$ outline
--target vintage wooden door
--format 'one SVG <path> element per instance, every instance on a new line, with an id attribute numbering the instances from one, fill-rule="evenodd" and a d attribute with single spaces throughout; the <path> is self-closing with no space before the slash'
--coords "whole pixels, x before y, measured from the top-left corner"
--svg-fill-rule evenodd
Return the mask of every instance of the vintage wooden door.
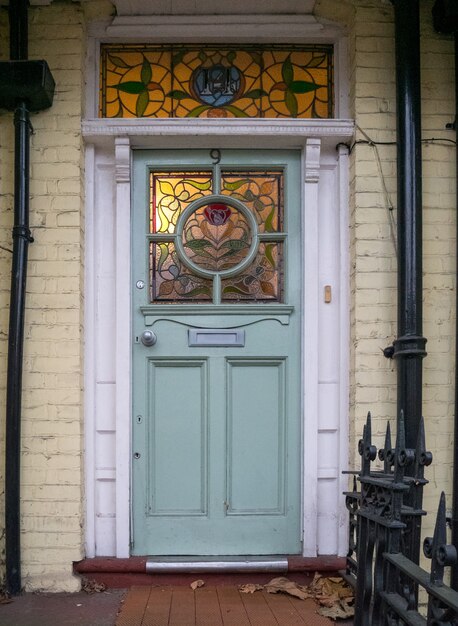
<path id="1" fill-rule="evenodd" d="M 301 239 L 300 151 L 198 150 L 151 151 L 134 150 L 133 225 L 133 373 L 132 390 L 133 410 L 132 441 L 133 555 L 250 555 L 299 553 L 301 549 L 300 521 L 301 383 Z"/>

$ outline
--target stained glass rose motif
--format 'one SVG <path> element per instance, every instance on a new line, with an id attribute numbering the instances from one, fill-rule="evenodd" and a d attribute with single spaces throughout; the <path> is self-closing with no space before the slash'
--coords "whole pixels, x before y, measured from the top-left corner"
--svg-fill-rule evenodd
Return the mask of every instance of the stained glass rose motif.
<path id="1" fill-rule="evenodd" d="M 218 203 L 208 205 L 204 209 L 204 214 L 209 223 L 214 226 L 220 226 L 225 224 L 229 218 L 231 214 L 231 209 L 227 205 Z"/>

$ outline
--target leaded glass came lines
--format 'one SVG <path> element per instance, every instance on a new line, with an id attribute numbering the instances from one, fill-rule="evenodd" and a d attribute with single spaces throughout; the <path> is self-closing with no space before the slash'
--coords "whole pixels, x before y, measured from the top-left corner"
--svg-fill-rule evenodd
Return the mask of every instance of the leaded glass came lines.
<path id="1" fill-rule="evenodd" d="M 242 170 L 217 168 L 210 171 L 153 171 L 150 175 L 150 203 L 148 235 L 151 303 L 213 302 L 215 295 L 215 281 L 218 276 L 221 281 L 220 302 L 283 302 L 283 245 L 286 235 L 283 229 L 283 170 Z"/>
<path id="2" fill-rule="evenodd" d="M 260 118 L 331 118 L 333 114 L 333 48 L 328 45 L 300 46 L 246 46 L 242 48 L 228 45 L 222 48 L 192 45 L 175 45 L 101 44 L 100 117 L 138 117 L 161 118 L 177 117 L 228 118 L 247 117 Z"/>

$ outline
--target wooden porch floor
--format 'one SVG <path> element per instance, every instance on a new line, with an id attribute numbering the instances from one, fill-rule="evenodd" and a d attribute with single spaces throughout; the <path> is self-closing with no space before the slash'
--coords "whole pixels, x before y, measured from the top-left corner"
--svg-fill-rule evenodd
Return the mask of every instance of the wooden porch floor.
<path id="1" fill-rule="evenodd" d="M 156 587 L 143 586 L 131 587 L 116 622 L 116 626 L 305 626 L 328 626 L 335 623 L 317 614 L 318 607 L 313 600 L 301 600 L 281 594 L 269 594 L 264 591 L 258 591 L 252 594 L 240 593 L 236 586 L 211 586 L 199 588 L 194 591 L 188 587 L 178 586 Z"/>

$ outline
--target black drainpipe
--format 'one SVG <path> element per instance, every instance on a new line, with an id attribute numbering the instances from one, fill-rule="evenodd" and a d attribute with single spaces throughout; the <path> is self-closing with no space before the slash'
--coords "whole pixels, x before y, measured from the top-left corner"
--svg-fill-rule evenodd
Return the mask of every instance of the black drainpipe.
<path id="1" fill-rule="evenodd" d="M 422 361 L 426 354 L 425 348 L 426 340 L 422 335 L 422 228 L 421 137 L 420 54 L 419 0 L 393 0 L 395 23 L 396 90 L 397 98 L 397 208 L 398 290 L 398 335 L 394 343 L 393 358 L 397 359 L 397 414 L 404 412 L 406 444 L 407 448 L 416 449 L 422 410 Z M 414 510 L 412 532 L 406 540 L 405 555 L 415 562 L 419 562 L 422 500 L 421 489 L 418 493 L 410 494 L 408 503 Z M 414 465 L 406 468 L 406 474 L 415 471 Z"/>
<path id="2" fill-rule="evenodd" d="M 397 180 L 398 296 L 398 336 L 394 343 L 394 358 L 398 359 L 397 368 L 398 383 L 397 412 L 404 412 L 407 448 L 415 448 L 422 411 L 422 360 L 426 354 L 425 349 L 426 340 L 422 335 L 422 215 L 421 152 L 420 47 L 419 16 L 418 0 L 394 0 L 395 20 L 397 115 Z"/>
<path id="3" fill-rule="evenodd" d="M 456 196 L 457 200 L 456 215 L 456 231 L 458 243 L 458 6 L 455 0 L 436 0 L 432 11 L 434 27 L 438 32 L 450 34 L 454 32 L 455 56 L 455 119 L 454 123 L 447 124 L 447 128 L 455 130 L 456 150 Z M 456 315 L 455 336 L 455 392 L 453 470 L 453 492 L 451 526 L 452 534 L 452 543 L 458 550 L 458 250 L 456 260 L 456 278 L 455 295 L 456 299 L 455 306 Z M 458 562 L 451 569 L 451 585 L 453 589 L 458 590 Z"/>
<path id="4" fill-rule="evenodd" d="M 13 596 L 21 591 L 20 532 L 20 475 L 21 409 L 23 350 L 28 244 L 33 241 L 29 227 L 29 186 L 30 124 L 29 111 L 36 111 L 51 105 L 54 91 L 54 82 L 45 61 L 28 61 L 28 29 L 27 0 L 10 0 L 9 12 L 10 28 L 10 62 L 0 62 L 0 107 L 14 111 L 15 141 L 14 174 L 14 224 L 12 232 L 13 244 L 8 345 L 5 456 L 5 533 L 6 587 Z"/>

